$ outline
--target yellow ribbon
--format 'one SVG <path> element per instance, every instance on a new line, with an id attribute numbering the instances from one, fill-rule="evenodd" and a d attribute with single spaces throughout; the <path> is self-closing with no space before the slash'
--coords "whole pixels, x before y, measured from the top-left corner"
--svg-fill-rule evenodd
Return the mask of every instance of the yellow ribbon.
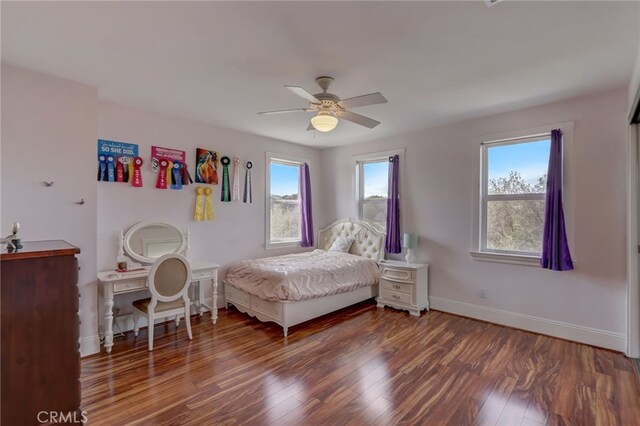
<path id="1" fill-rule="evenodd" d="M 202 200 L 206 188 L 200 187 L 195 188 L 196 194 L 196 200 L 194 214 L 194 220 L 197 221 L 203 221 Z"/>
<path id="2" fill-rule="evenodd" d="M 166 171 L 166 176 L 167 188 L 171 188 L 172 179 L 172 175 L 173 167 L 174 163 L 172 161 L 168 160 L 168 163 Z"/>
<path id="3" fill-rule="evenodd" d="M 212 199 L 211 195 L 213 190 L 209 187 L 205 187 L 204 189 L 204 193 L 206 197 L 205 206 L 205 212 L 206 220 L 213 220 L 215 217 L 215 213 L 213 207 Z"/>
<path id="4" fill-rule="evenodd" d="M 126 165 L 128 168 L 128 182 L 132 182 L 133 181 L 134 167 L 133 159 L 131 159 L 131 161 Z"/>

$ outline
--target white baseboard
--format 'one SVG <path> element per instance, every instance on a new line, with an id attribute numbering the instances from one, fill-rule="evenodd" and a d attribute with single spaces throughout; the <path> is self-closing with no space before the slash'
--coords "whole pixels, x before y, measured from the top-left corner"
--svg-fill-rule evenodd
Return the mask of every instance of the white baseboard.
<path id="1" fill-rule="evenodd" d="M 84 357 L 100 352 L 100 339 L 98 335 L 86 337 L 81 337 L 79 340 L 81 357 Z"/>
<path id="2" fill-rule="evenodd" d="M 624 334 L 557 321 L 513 312 L 436 297 L 430 297 L 430 308 L 480 320 L 525 330 L 560 338 L 618 351 L 624 352 L 626 347 L 626 339 Z"/>

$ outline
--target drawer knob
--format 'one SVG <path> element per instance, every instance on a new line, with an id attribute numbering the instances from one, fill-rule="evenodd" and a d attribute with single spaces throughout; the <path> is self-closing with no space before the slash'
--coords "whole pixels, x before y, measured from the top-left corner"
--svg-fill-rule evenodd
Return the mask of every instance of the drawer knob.
<path id="1" fill-rule="evenodd" d="M 395 299 L 399 299 L 401 298 L 397 295 L 393 295 L 391 296 Z"/>
<path id="2" fill-rule="evenodd" d="M 396 284 L 395 284 L 392 286 L 396 289 L 400 289 L 400 286 Z"/>

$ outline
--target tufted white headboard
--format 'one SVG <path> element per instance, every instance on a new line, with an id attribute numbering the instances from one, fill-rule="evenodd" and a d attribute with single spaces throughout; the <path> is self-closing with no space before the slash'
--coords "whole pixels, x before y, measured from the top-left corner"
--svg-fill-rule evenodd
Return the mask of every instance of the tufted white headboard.
<path id="1" fill-rule="evenodd" d="M 385 234 L 377 231 L 370 225 L 362 221 L 351 218 L 338 220 L 325 228 L 318 231 L 318 249 L 328 250 L 338 236 L 342 234 L 354 238 L 354 242 L 350 248 L 349 253 L 380 261 L 384 259 L 384 254 Z"/>

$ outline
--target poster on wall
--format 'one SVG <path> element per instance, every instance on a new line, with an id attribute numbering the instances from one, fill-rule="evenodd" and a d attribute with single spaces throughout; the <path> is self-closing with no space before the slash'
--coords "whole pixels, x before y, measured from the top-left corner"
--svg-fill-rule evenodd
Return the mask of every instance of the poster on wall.
<path id="1" fill-rule="evenodd" d="M 196 172 L 195 179 L 196 183 L 214 184 L 218 185 L 218 179 L 217 168 L 219 156 L 217 152 L 215 151 L 199 148 L 197 148 L 196 155 Z"/>
<path id="2" fill-rule="evenodd" d="M 186 152 L 181 150 L 152 146 L 151 149 L 151 153 L 152 161 L 151 166 L 153 172 L 158 172 L 160 166 L 159 164 L 160 160 L 178 161 L 184 164 L 186 160 Z"/>
<path id="3" fill-rule="evenodd" d="M 182 189 L 183 185 L 187 185 L 193 182 L 188 172 L 186 165 L 186 152 L 181 150 L 176 149 L 153 146 L 151 148 L 151 167 L 153 171 L 158 173 L 156 188 L 161 189 L 165 189 L 169 188 L 178 190 Z"/>
<path id="4" fill-rule="evenodd" d="M 131 182 L 132 186 L 137 187 L 142 187 L 142 176 L 140 168 L 142 164 L 142 160 L 138 155 L 139 149 L 137 144 L 116 141 L 97 139 L 97 149 L 98 165 L 97 180 L 100 181 L 126 183 Z"/>

